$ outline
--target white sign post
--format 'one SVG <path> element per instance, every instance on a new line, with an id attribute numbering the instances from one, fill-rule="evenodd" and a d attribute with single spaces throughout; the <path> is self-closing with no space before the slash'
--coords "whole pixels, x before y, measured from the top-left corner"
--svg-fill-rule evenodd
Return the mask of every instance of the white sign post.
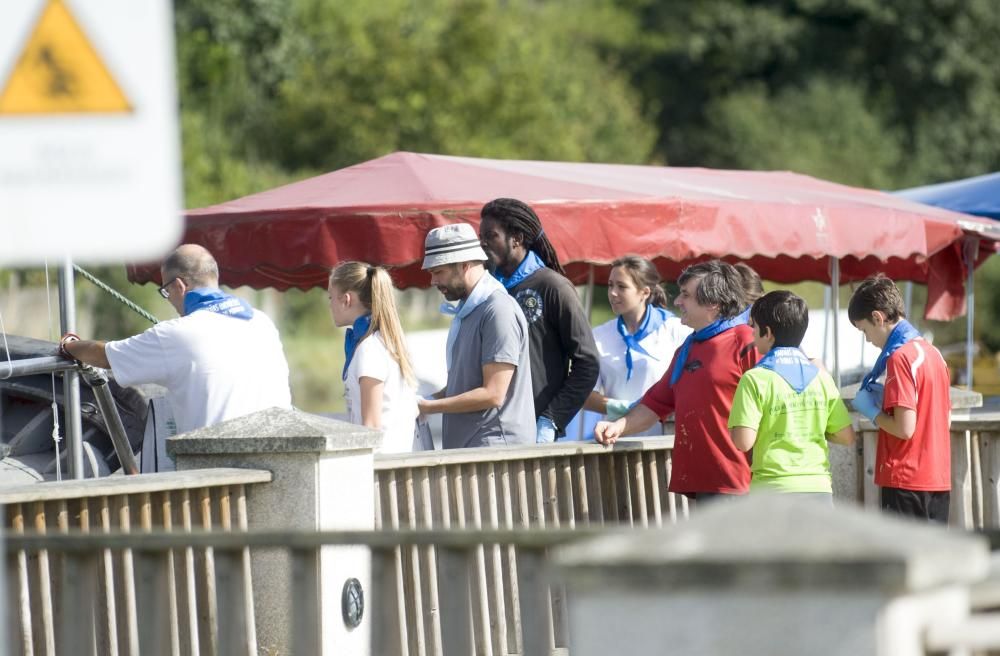
<path id="1" fill-rule="evenodd" d="M 180 158 L 173 39 L 173 16 L 170 0 L 20 0 L 0 3 L 0 264 L 27 265 L 69 257 L 84 262 L 150 261 L 161 258 L 178 243 L 182 235 Z"/>

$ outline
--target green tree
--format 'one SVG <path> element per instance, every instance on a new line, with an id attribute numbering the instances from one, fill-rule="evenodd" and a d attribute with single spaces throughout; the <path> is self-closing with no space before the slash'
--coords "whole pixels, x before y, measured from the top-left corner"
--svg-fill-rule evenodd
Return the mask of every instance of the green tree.
<path id="1" fill-rule="evenodd" d="M 1000 17 L 992 0 L 936 0 L 902 5 L 874 0 L 705 0 L 695 3 L 663 3 L 652 0 L 618 0 L 618 7 L 639 14 L 642 36 L 632 41 L 626 61 L 650 111 L 656 113 L 660 127 L 659 153 L 677 165 L 704 164 L 704 145 L 718 125 L 716 110 L 725 97 L 750 93 L 760 99 L 758 111 L 771 112 L 796 96 L 822 98 L 822 85 L 841 90 L 836 96 L 849 100 L 842 113 L 856 113 L 888 128 L 879 145 L 896 142 L 889 150 L 896 156 L 890 181 L 903 186 L 1000 169 L 1000 150 L 992 146 L 999 126 L 991 119 L 1000 109 L 1000 70 L 994 64 L 994 45 L 1000 35 Z M 815 142 L 808 126 L 810 119 L 784 111 L 783 119 L 798 118 L 788 135 L 783 129 L 770 132 L 771 143 Z M 745 165 L 738 156 L 727 161 L 717 149 L 708 152 L 716 165 Z M 846 115 L 833 123 L 833 132 L 853 126 Z M 843 95 L 853 86 L 855 99 Z"/>
<path id="2" fill-rule="evenodd" d="M 568 10 L 586 10 L 586 3 L 428 0 L 417 4 L 406 0 L 388 0 L 378 3 L 331 3 L 320 0 L 301 1 L 285 50 L 292 72 L 279 85 L 265 151 L 286 166 L 332 169 L 397 150 L 477 156 L 640 162 L 649 160 L 655 134 L 638 110 L 638 97 L 630 88 L 625 77 L 603 62 L 572 27 L 560 21 Z"/>
<path id="3" fill-rule="evenodd" d="M 894 185 L 895 169 L 901 157 L 899 138 L 881 117 L 868 110 L 864 96 L 855 85 L 818 78 L 803 88 L 785 87 L 772 96 L 762 84 L 750 85 L 709 101 L 705 114 L 706 130 L 693 140 L 700 143 L 704 164 L 745 169 L 784 169 L 850 184 L 874 188 L 890 188 Z"/>

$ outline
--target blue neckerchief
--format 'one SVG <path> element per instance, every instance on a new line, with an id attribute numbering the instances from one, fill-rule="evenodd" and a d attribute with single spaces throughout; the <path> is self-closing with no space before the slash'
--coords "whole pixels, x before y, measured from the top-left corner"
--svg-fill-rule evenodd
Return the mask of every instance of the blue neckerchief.
<path id="1" fill-rule="evenodd" d="M 738 320 L 743 324 L 749 324 L 750 314 L 751 309 L 753 305 L 746 307 L 746 309 L 734 318 Z"/>
<path id="2" fill-rule="evenodd" d="M 662 308 L 647 305 L 645 316 L 634 334 L 628 334 L 624 319 L 619 315 L 617 322 L 617 329 L 625 344 L 626 348 L 625 360 L 627 371 L 627 380 L 630 380 L 634 365 L 631 351 L 634 350 L 654 360 L 659 360 L 641 346 L 641 341 L 651 334 L 655 333 L 664 323 L 668 317 L 674 316 L 671 313 Z"/>
<path id="3" fill-rule="evenodd" d="M 813 365 L 799 348 L 789 347 L 774 347 L 755 365 L 772 371 L 779 375 L 800 395 L 819 373 L 819 369 Z"/>
<path id="4" fill-rule="evenodd" d="M 474 309 L 487 300 L 494 291 L 504 288 L 494 277 L 487 274 L 482 276 L 468 296 L 456 305 L 446 302 L 441 304 L 440 311 L 445 314 L 453 316 L 447 337 L 446 352 L 446 360 L 447 368 L 450 372 L 452 360 L 452 350 L 457 337 L 462 319 L 470 314 Z"/>
<path id="5" fill-rule="evenodd" d="M 869 389 L 869 385 L 877 380 L 885 371 L 889 357 L 902 346 L 920 335 L 916 328 L 906 320 L 902 318 L 892 330 L 873 368 L 864 378 L 861 385 L 861 389 Z"/>
<path id="6" fill-rule="evenodd" d="M 545 265 L 534 251 L 529 250 L 527 255 L 510 277 L 505 276 L 498 270 L 493 271 L 493 276 L 503 285 L 505 289 L 509 290 L 531 275 L 536 271 L 545 267 Z"/>
<path id="7" fill-rule="evenodd" d="M 353 322 L 352 327 L 347 329 L 344 344 L 346 359 L 342 372 L 342 379 L 346 381 L 348 368 L 355 354 L 357 347 L 362 340 L 368 333 L 371 322 L 371 313 L 359 317 Z"/>
<path id="8" fill-rule="evenodd" d="M 738 315 L 728 319 L 718 319 L 710 325 L 689 334 L 678 350 L 673 366 L 670 382 L 671 387 L 681 378 L 692 343 L 706 341 L 730 329 L 747 323 L 748 310 Z"/>
<path id="9" fill-rule="evenodd" d="M 199 288 L 186 291 L 183 307 L 185 316 L 190 315 L 194 312 L 204 310 L 219 314 L 244 320 L 250 320 L 253 315 L 253 308 L 245 301 L 234 296 L 228 294 L 217 288 Z"/>

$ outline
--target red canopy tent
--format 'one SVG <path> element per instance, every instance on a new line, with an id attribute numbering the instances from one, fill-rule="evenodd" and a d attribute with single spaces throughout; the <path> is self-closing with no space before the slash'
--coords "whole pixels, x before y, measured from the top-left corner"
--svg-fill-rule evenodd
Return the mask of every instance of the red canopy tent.
<path id="1" fill-rule="evenodd" d="M 631 252 L 653 259 L 668 280 L 693 261 L 716 257 L 748 261 L 764 278 L 780 282 L 831 281 L 831 258 L 838 261 L 841 281 L 857 280 L 879 270 L 896 279 L 927 283 L 929 294 L 926 317 L 947 320 L 965 312 L 963 246 L 971 243 L 976 265 L 995 250 L 1000 231 L 996 223 L 915 203 L 884 193 L 834 184 L 794 173 L 483 159 L 398 152 L 350 167 L 218 205 L 189 211 L 184 241 L 204 244 L 218 259 L 225 285 L 283 289 L 325 286 L 328 268 L 343 260 L 359 260 L 391 266 L 398 286 L 428 286 L 429 278 L 420 268 L 425 233 L 435 226 L 463 220 L 478 225 L 480 207 L 493 197 L 516 197 L 533 205 L 570 276 L 581 283 L 592 270 L 599 282 L 605 279 L 609 262 Z M 157 266 L 130 266 L 129 279 L 142 283 L 158 279 Z"/>

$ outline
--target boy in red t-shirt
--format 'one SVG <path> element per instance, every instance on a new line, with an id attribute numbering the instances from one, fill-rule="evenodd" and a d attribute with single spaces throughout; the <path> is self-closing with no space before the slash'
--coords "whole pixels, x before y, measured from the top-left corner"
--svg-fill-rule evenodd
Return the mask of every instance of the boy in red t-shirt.
<path id="1" fill-rule="evenodd" d="M 902 296 L 892 280 L 881 274 L 864 281 L 854 292 L 848 307 L 849 320 L 865 335 L 867 341 L 883 349 L 874 367 L 865 378 L 853 403 L 854 408 L 879 428 L 876 459 L 875 484 L 881 487 L 881 507 L 886 511 L 947 524 L 949 511 L 951 480 L 950 449 L 950 379 L 946 363 L 938 350 L 923 338 L 905 318 Z M 877 382 L 884 372 L 885 378 L 883 385 Z"/>

